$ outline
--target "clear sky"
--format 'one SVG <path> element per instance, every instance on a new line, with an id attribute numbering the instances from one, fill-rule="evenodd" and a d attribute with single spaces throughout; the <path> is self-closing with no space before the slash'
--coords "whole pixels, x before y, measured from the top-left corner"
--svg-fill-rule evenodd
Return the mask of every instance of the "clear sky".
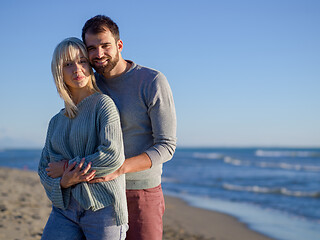
<path id="1" fill-rule="evenodd" d="M 99 0 L 92 1 L 70 0 L 40 1 L 6 1 L 0 3 L 1 54 L 0 65 L 1 74 L 0 103 L 0 147 L 43 147 L 48 123 L 51 117 L 64 106 L 56 91 L 50 69 L 51 58 L 55 46 L 63 39 L 72 36 L 81 38 L 81 30 L 86 20 L 98 14 L 110 16 L 119 25 L 121 38 L 124 42 L 123 57 L 134 61 L 139 64 L 157 69 L 166 75 L 173 91 L 176 106 L 178 122 L 178 146 L 320 146 L 320 1 L 316 0 L 165 0 L 158 1 L 142 0 L 103 1 Z"/>

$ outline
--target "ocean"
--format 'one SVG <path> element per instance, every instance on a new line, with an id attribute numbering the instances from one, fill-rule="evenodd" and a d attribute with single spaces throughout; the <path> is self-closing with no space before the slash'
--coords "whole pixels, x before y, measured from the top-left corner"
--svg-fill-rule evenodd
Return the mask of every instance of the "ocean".
<path id="1" fill-rule="evenodd" d="M 320 149 L 268 148 L 178 148 L 172 160 L 164 164 L 163 171 L 163 187 L 165 194 L 181 198 L 191 205 L 232 215 L 252 229 L 279 240 L 320 240 Z M 41 150 L 19 150 L 0 150 L 0 166 L 11 167 L 36 171 Z"/>

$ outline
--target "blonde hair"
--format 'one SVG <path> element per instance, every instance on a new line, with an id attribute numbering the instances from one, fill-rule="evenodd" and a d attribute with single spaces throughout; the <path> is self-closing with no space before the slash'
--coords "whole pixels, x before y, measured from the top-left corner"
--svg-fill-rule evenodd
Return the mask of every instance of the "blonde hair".
<path id="1" fill-rule="evenodd" d="M 57 45 L 54 51 L 51 64 L 51 69 L 57 90 L 60 96 L 64 100 L 65 108 L 65 115 L 70 118 L 76 117 L 78 110 L 76 106 L 71 97 L 71 93 L 68 87 L 65 83 L 63 77 L 63 67 L 65 62 L 71 60 L 75 59 L 80 51 L 87 60 L 89 61 L 88 55 L 86 47 L 83 42 L 79 39 L 74 37 L 64 39 L 64 40 Z M 97 87 L 95 77 L 92 69 L 90 66 L 91 84 L 89 81 L 89 88 L 94 92 L 100 92 L 99 88 Z"/>

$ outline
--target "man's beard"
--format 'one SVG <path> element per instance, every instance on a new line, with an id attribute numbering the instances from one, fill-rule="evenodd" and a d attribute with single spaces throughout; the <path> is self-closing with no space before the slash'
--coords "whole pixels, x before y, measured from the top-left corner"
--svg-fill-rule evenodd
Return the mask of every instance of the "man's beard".
<path id="1" fill-rule="evenodd" d="M 119 60 L 119 55 L 118 52 L 112 60 L 112 58 L 108 58 L 109 60 L 106 65 L 103 66 L 99 66 L 99 67 L 93 64 L 92 66 L 96 71 L 97 72 L 100 74 L 104 75 L 106 73 L 110 73 L 115 67 L 118 64 Z"/>

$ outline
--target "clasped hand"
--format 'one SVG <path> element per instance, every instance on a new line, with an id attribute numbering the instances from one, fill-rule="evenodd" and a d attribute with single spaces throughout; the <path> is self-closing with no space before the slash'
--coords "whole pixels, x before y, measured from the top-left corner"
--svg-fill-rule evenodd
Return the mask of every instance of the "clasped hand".
<path id="1" fill-rule="evenodd" d="M 60 184 L 62 188 L 67 188 L 72 186 L 81 182 L 87 182 L 91 180 L 95 177 L 95 170 L 92 170 L 89 174 L 88 172 L 91 167 L 91 161 L 87 166 L 87 167 L 82 170 L 81 169 L 83 165 L 85 160 L 83 158 L 80 163 L 76 167 L 76 162 L 73 163 L 65 169 L 61 179 Z"/>
<path id="2" fill-rule="evenodd" d="M 88 182 L 94 178 L 95 176 L 96 171 L 94 170 L 88 173 L 88 172 L 91 167 L 91 161 L 82 171 L 81 169 L 85 161 L 85 158 L 83 158 L 80 163 L 76 166 L 77 163 L 75 162 L 71 164 L 65 169 L 64 168 L 66 161 L 67 160 L 65 160 L 58 162 L 49 163 L 47 168 L 46 169 L 48 176 L 55 178 L 61 177 L 60 184 L 62 188 L 67 188 L 79 183 L 84 182 Z"/>

